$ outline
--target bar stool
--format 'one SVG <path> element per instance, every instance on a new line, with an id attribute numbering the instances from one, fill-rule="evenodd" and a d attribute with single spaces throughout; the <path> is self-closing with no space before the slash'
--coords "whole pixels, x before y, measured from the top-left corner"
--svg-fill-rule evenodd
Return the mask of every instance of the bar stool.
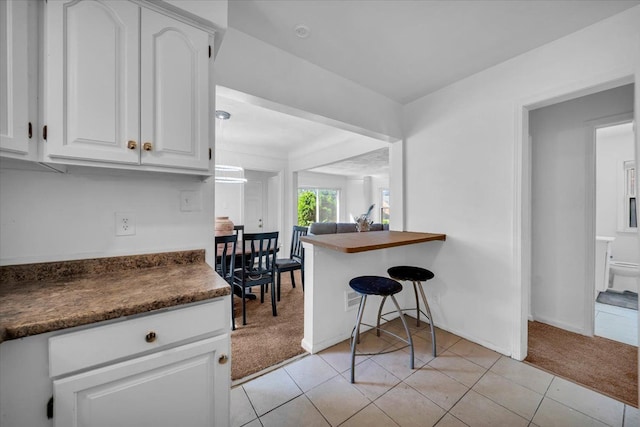
<path id="1" fill-rule="evenodd" d="M 420 312 L 428 319 L 430 326 L 432 341 L 432 352 L 434 357 L 436 357 L 436 340 L 435 329 L 432 317 L 425 293 L 421 283 L 433 278 L 435 274 L 428 270 L 423 268 L 411 266 L 396 266 L 388 269 L 387 271 L 390 277 L 399 281 L 412 281 L 416 300 L 416 309 L 406 309 L 403 311 L 412 310 L 416 310 L 417 326 L 420 327 Z M 377 328 L 380 324 L 380 318 L 390 313 L 381 314 L 386 298 L 387 297 L 383 297 L 378 312 Z M 419 289 L 426 313 L 421 310 L 418 295 Z"/>
<path id="2" fill-rule="evenodd" d="M 354 377 L 356 349 L 356 344 L 359 343 L 360 332 L 360 328 L 365 307 L 367 296 L 372 295 L 383 296 L 384 299 L 390 297 L 394 304 L 399 314 L 407 335 L 407 340 L 389 331 L 383 330 L 382 331 L 391 335 L 408 344 L 410 351 L 410 368 L 414 369 L 414 354 L 413 343 L 410 331 L 394 295 L 403 289 L 402 284 L 390 278 L 378 276 L 360 276 L 350 280 L 349 286 L 361 296 L 356 322 L 351 335 L 351 383 L 354 383 Z M 379 353 L 360 353 L 359 356 L 364 355 L 381 354 Z M 379 336 L 379 319 L 376 328 Z M 373 325 L 363 324 L 367 326 L 375 327 Z"/>

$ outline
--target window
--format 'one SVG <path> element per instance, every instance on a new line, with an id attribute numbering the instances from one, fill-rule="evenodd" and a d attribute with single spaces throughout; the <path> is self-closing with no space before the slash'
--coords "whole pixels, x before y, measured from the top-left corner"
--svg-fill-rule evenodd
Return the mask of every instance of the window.
<path id="1" fill-rule="evenodd" d="M 381 208 L 381 224 L 389 224 L 390 216 L 390 193 L 388 188 L 382 188 L 381 191 L 381 200 L 380 204 Z"/>
<path id="2" fill-rule="evenodd" d="M 298 188 L 298 225 L 303 226 L 307 226 L 314 222 L 338 222 L 338 218 L 339 206 L 338 202 L 339 198 L 339 190 L 335 189 L 305 188 Z"/>
<path id="3" fill-rule="evenodd" d="M 636 184 L 635 161 L 624 161 L 624 193 L 623 204 L 624 202 L 623 211 L 624 231 L 635 231 L 637 227 L 637 216 L 636 193 Z"/>

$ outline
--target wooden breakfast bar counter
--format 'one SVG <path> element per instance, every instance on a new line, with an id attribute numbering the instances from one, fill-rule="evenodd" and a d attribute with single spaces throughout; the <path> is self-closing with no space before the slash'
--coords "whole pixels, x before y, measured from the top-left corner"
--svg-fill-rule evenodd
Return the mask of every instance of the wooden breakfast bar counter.
<path id="1" fill-rule="evenodd" d="M 446 234 L 423 233 L 417 232 L 384 231 L 376 232 L 348 233 L 342 233 L 308 236 L 302 237 L 301 241 L 341 252 L 350 253 L 356 253 L 387 248 L 431 241 L 437 240 L 446 241 Z"/>
<path id="2" fill-rule="evenodd" d="M 313 354 L 349 338 L 355 320 L 359 298 L 349 299 L 351 289 L 348 284 L 353 277 L 364 275 L 374 275 L 387 276 L 387 268 L 398 265 L 412 265 L 429 268 L 429 262 L 446 239 L 446 234 L 392 231 L 374 231 L 317 235 L 309 235 L 301 238 L 305 249 L 304 335 L 302 347 Z M 413 293 L 406 287 L 398 296 L 398 301 L 402 307 L 414 307 Z M 364 315 L 365 322 L 370 323 L 377 315 L 377 304 L 369 304 Z"/>

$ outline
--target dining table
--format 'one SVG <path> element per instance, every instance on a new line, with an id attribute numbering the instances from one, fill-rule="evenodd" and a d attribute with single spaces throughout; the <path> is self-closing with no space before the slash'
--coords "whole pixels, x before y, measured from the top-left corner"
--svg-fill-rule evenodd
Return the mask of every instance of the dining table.
<path id="1" fill-rule="evenodd" d="M 243 248 L 242 242 L 240 241 L 236 244 L 235 257 L 235 269 L 236 271 L 242 268 L 243 257 L 246 261 L 247 256 L 251 255 L 251 248 L 247 247 Z M 217 247 L 216 254 L 216 265 L 220 262 L 220 258 L 222 255 L 223 250 L 222 247 Z M 245 298 L 249 300 L 254 300 L 258 297 L 250 291 L 245 293 Z M 234 294 L 239 297 L 242 297 L 242 292 L 240 287 L 236 284 L 234 287 Z M 280 248 L 276 248 L 272 250 L 278 252 Z M 228 254 L 227 257 L 231 256 L 231 254 Z"/>

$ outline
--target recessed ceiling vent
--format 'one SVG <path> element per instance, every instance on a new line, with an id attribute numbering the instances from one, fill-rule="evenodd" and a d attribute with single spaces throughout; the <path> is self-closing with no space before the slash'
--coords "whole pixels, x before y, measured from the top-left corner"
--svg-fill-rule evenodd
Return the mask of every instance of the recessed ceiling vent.
<path id="1" fill-rule="evenodd" d="M 301 24 L 295 26 L 294 30 L 297 37 L 302 38 L 308 38 L 310 34 L 310 29 L 308 26 Z"/>

